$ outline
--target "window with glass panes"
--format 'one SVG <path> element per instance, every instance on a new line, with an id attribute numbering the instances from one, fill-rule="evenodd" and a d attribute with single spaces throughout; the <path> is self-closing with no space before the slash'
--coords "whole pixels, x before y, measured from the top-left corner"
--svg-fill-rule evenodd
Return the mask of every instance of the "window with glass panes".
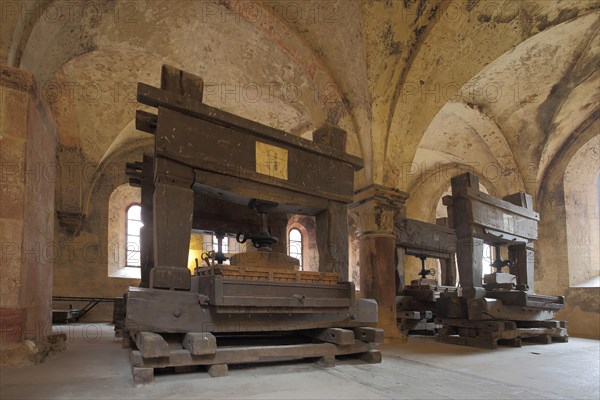
<path id="1" fill-rule="evenodd" d="M 228 251 L 228 239 L 226 235 L 222 240 L 222 251 L 223 253 L 227 253 Z M 218 250 L 218 240 L 216 236 L 214 235 L 212 235 L 213 247 L 213 249 L 216 253 Z"/>
<path id="2" fill-rule="evenodd" d="M 301 271 L 303 266 L 302 259 L 302 235 L 299 230 L 294 228 L 289 231 L 288 240 L 288 255 L 298 259 L 300 264 L 300 269 Z"/>
<path id="3" fill-rule="evenodd" d="M 141 218 L 141 205 L 135 204 L 128 207 L 126 213 L 126 266 L 135 267 L 141 267 L 140 244 L 140 230 L 143 225 Z"/>

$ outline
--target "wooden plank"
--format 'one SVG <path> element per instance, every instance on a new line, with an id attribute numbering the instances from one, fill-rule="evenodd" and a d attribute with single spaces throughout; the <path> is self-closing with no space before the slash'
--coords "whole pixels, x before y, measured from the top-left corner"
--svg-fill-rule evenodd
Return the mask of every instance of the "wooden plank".
<path id="1" fill-rule="evenodd" d="M 332 343 L 340 345 L 349 345 L 355 343 L 355 333 L 351 330 L 339 328 L 329 328 L 325 329 L 312 331 L 301 332 L 306 335 L 325 342 Z"/>
<path id="2" fill-rule="evenodd" d="M 536 240 L 538 236 L 538 227 L 537 219 L 535 219 L 520 215 L 517 213 L 511 212 L 487 203 L 471 200 L 472 221 L 470 223 L 502 232 L 529 240 Z"/>
<path id="3" fill-rule="evenodd" d="M 247 205 L 250 200 L 259 196 L 263 200 L 274 202 L 280 204 L 274 211 L 281 212 L 297 213 L 307 215 L 315 215 L 328 208 L 329 202 L 324 198 L 309 194 L 295 195 L 294 197 L 295 192 L 260 182 L 240 179 L 239 177 L 229 176 L 205 170 L 194 169 L 195 179 L 193 185 L 194 191 L 208 194 L 221 199 L 235 203 Z"/>
<path id="4" fill-rule="evenodd" d="M 552 342 L 552 337 L 549 335 L 539 335 L 535 336 L 528 336 L 524 338 L 528 340 L 527 341 L 533 342 L 541 344 L 551 344 Z"/>
<path id="5" fill-rule="evenodd" d="M 517 321 L 516 323 L 517 327 L 522 328 L 532 328 L 536 327 L 551 328 L 558 328 L 562 327 L 561 324 L 562 321 L 554 320 L 548 320 L 546 321 Z"/>
<path id="6" fill-rule="evenodd" d="M 525 218 L 532 220 L 539 221 L 539 213 L 533 211 L 523 207 L 520 207 L 509 202 L 479 191 L 478 188 L 467 187 L 461 192 L 466 197 L 478 202 L 485 203 L 494 208 L 501 209 Z"/>
<path id="7" fill-rule="evenodd" d="M 305 313 L 300 307 L 295 309 L 296 314 L 286 315 L 294 310 L 281 309 L 287 314 L 269 315 L 273 311 L 258 309 L 262 313 L 253 313 L 246 316 L 243 320 L 231 318 L 226 314 L 211 313 L 210 306 L 199 304 L 198 292 L 170 291 L 129 287 L 126 320 L 126 328 L 133 331 L 170 332 L 178 332 L 183 333 L 208 331 L 212 333 L 238 331 L 243 330 L 249 332 L 282 331 L 331 327 L 356 327 L 374 325 L 375 321 L 372 313 L 375 307 L 374 302 L 361 299 L 356 300 L 356 318 L 348 317 L 348 310 L 316 308 L 307 309 Z M 208 285 L 204 293 L 211 293 Z M 157 320 L 156 315 L 161 315 L 161 321 Z M 285 283 L 273 282 L 282 286 Z M 202 277 L 194 277 L 196 281 Z"/>
<path id="8" fill-rule="evenodd" d="M 221 306 L 237 306 L 260 307 L 296 307 L 300 308 L 309 307 L 332 308 L 346 308 L 352 305 L 350 299 L 322 298 L 305 298 L 298 294 L 297 297 L 271 297 L 249 296 L 223 296 L 222 303 L 216 305 Z"/>
<path id="9" fill-rule="evenodd" d="M 133 337 L 137 347 L 141 355 L 145 358 L 150 358 L 169 357 L 169 346 L 168 344 L 161 335 L 151 332 L 137 332 L 139 333 L 134 333 Z"/>
<path id="10" fill-rule="evenodd" d="M 429 250 L 438 253 L 440 257 L 448 257 L 456 251 L 456 236 L 454 230 L 447 228 L 444 226 L 424 222 L 407 218 L 396 219 L 395 227 L 396 245 L 412 249 L 416 252 L 419 250 Z"/>
<path id="11" fill-rule="evenodd" d="M 363 342 L 356 342 L 350 345 L 336 345 L 331 343 L 302 344 L 274 346 L 246 346 L 217 348 L 216 354 L 193 356 L 186 350 L 171 350 L 169 357 L 157 358 L 150 359 L 142 357 L 140 351 L 132 351 L 130 355 L 131 365 L 137 367 L 143 367 L 160 368 L 193 365 L 211 365 L 277 361 L 285 359 L 309 358 L 364 353 L 370 351 L 370 345 Z"/>
<path id="12" fill-rule="evenodd" d="M 463 345 L 482 348 L 487 349 L 497 349 L 497 341 L 494 339 L 486 339 L 466 337 L 456 336 L 447 336 L 438 334 L 435 338 L 438 342 L 446 343 L 450 344 Z"/>
<path id="13" fill-rule="evenodd" d="M 253 135 L 207 121 L 195 118 L 161 107 L 159 111 L 158 125 L 155 136 L 156 140 L 156 151 L 158 156 L 169 158 L 193 168 L 205 170 L 285 189 L 349 203 L 353 200 L 353 189 L 354 171 L 350 164 L 333 160 L 324 156 L 278 146 L 275 141 L 259 140 Z M 269 154 L 264 162 L 256 157 L 262 153 L 260 145 L 279 150 L 283 154 L 279 154 L 274 150 L 265 150 Z"/>
<path id="14" fill-rule="evenodd" d="M 505 329 L 504 321 L 473 321 L 465 319 L 442 319 L 436 318 L 435 323 L 446 326 L 459 327 L 470 328 L 474 328 L 491 331 L 501 331 Z"/>
<path id="15" fill-rule="evenodd" d="M 365 167 L 362 159 L 324 145 L 315 143 L 288 133 L 247 119 L 207 105 L 197 100 L 191 99 L 178 94 L 162 90 L 143 83 L 138 83 L 137 100 L 142 103 L 154 107 L 167 107 L 175 111 L 224 126 L 231 127 L 247 132 L 255 136 L 276 141 L 287 146 L 291 146 L 309 152 L 320 155 L 325 155 L 332 159 L 348 163 L 357 171 Z"/>
<path id="16" fill-rule="evenodd" d="M 365 342 L 378 343 L 384 343 L 384 331 L 383 329 L 368 327 L 353 328 L 355 339 Z"/>
<path id="17" fill-rule="evenodd" d="M 190 98 L 202 102 L 203 96 L 203 82 L 202 78 L 182 70 L 169 65 L 163 65 L 161 71 L 161 89 L 178 94 L 186 98 Z"/>
<path id="18" fill-rule="evenodd" d="M 206 332 L 192 332 L 186 334 L 182 342 L 182 347 L 187 350 L 193 355 L 215 354 L 217 346 L 216 338 L 213 334 Z"/>
<path id="19" fill-rule="evenodd" d="M 158 117 L 157 115 L 152 113 L 141 110 L 136 110 L 136 129 L 151 134 L 155 134 L 157 125 Z"/>

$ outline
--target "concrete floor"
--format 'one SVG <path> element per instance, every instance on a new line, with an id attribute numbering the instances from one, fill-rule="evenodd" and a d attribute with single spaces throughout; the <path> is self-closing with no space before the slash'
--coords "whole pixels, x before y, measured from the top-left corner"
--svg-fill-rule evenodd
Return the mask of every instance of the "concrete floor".
<path id="1" fill-rule="evenodd" d="M 431 338 L 412 338 L 406 343 L 381 345 L 384 356 L 382 364 L 369 365 L 356 360 L 340 360 L 334 368 L 324 368 L 310 362 L 265 364 L 259 364 L 231 367 L 228 377 L 211 378 L 204 372 L 156 375 L 155 384 L 135 388 L 132 382 L 127 350 L 122 349 L 119 341 L 114 338 L 111 324 L 89 324 L 85 325 L 69 325 L 59 328 L 68 334 L 68 349 L 63 353 L 50 358 L 40 365 L 22 368 L 5 368 L 0 371 L 0 398 L 5 399 L 300 399 L 539 399 L 600 399 L 600 342 L 596 340 L 571 338 L 569 343 L 557 343 L 549 345 L 527 344 L 520 348 L 501 347 L 495 351 L 435 343 Z"/>

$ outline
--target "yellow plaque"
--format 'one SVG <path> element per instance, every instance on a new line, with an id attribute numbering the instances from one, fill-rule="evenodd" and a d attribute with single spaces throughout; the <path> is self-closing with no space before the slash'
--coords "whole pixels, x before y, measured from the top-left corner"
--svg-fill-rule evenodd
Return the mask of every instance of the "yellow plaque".
<path id="1" fill-rule="evenodd" d="M 262 174 L 281 179 L 288 180 L 288 150 L 257 141 L 256 144 L 256 172 Z"/>

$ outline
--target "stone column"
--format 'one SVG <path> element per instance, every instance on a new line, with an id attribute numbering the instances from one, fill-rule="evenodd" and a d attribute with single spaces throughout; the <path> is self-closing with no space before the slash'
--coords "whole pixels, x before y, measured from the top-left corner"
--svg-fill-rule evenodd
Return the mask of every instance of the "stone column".
<path id="1" fill-rule="evenodd" d="M 404 206 L 408 194 L 394 189 L 374 184 L 361 189 L 355 193 L 355 202 L 350 206 L 351 216 L 355 221 L 358 229 L 359 242 L 360 292 L 361 298 L 374 298 L 378 304 L 378 327 L 384 329 L 386 340 L 400 339 L 403 335 L 397 330 L 396 309 L 396 277 L 394 221 L 397 214 L 404 215 L 405 211 Z"/>
<path id="2" fill-rule="evenodd" d="M 54 242 L 54 191 L 56 149 L 58 141 L 57 130 L 48 107 L 39 96 L 35 81 L 30 73 L 4 65 L 0 65 L 0 249 L 0 364 L 5 365 L 19 365 L 39 362 L 48 351 L 50 346 L 46 337 L 51 333 L 52 270 L 55 256 L 60 249 Z"/>

